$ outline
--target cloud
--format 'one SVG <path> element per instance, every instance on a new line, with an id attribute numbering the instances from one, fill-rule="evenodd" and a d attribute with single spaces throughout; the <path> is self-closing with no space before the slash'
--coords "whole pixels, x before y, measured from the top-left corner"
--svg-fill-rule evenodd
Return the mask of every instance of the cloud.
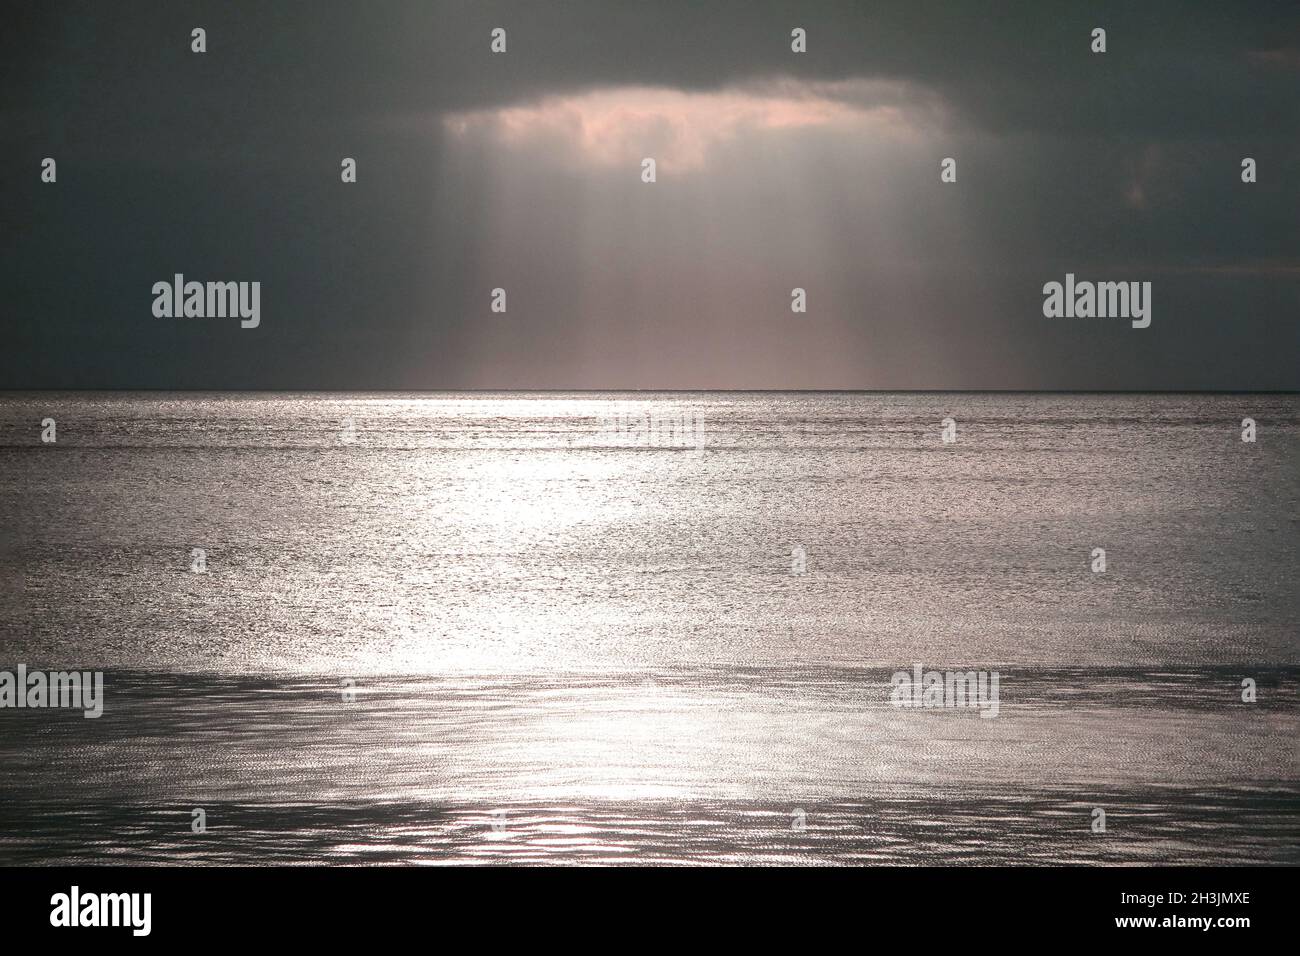
<path id="1" fill-rule="evenodd" d="M 532 103 L 449 113 L 442 119 L 446 131 L 460 142 L 476 139 L 507 147 L 562 157 L 572 164 L 603 167 L 634 166 L 647 156 L 679 171 L 703 169 L 719 148 L 750 136 L 816 130 L 869 134 L 879 140 L 915 142 L 927 128 L 943 121 L 942 103 L 903 83 L 873 80 L 813 82 L 785 79 L 708 91 L 693 91 L 662 87 L 605 87 L 564 95 L 546 96 Z"/>
<path id="2" fill-rule="evenodd" d="M 495 0 L 319 0 L 310 4 L 216 5 L 205 14 L 211 53 L 190 54 L 187 23 L 160 1 L 111 6 L 89 0 L 9 0 L 0 45 L 0 144 L 19 163 L 0 188 L 0 270 L 10 320 L 0 379 L 18 386 L 219 387 L 713 387 L 971 385 L 1010 387 L 1296 386 L 1296 284 L 1300 3 L 1239 5 L 1203 0 L 1102 1 L 1068 10 L 1036 0 L 1006 0 L 995 12 L 961 1 L 567 0 L 561 4 Z M 1066 273 L 1158 279 L 1156 323 L 1140 343 L 1041 321 L 1041 284 Z M 211 278 L 262 280 L 274 318 L 242 337 L 150 321 L 148 288 L 159 278 L 203 270 Z M 510 321 L 484 321 L 487 289 L 510 286 Z M 788 294 L 807 286 L 813 307 L 806 321 L 791 324 Z M 41 184 L 33 158 L 58 157 L 60 185 Z M 644 156 L 659 159 L 659 186 L 643 188 L 637 173 Z M 1090 29 L 1108 28 L 1109 53 L 1090 53 Z M 357 158 L 359 183 L 340 183 L 339 160 Z M 490 30 L 509 28 L 509 53 L 491 53 Z M 941 158 L 957 158 L 959 182 L 939 182 Z M 1241 159 L 1258 160 L 1258 183 L 1240 182 Z M 792 27 L 807 29 L 808 52 L 791 51 Z"/>

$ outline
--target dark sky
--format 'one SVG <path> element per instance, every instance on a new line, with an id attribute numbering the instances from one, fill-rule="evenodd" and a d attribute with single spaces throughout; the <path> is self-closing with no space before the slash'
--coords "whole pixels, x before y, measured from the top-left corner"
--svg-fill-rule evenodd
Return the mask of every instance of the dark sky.
<path id="1" fill-rule="evenodd" d="M 1300 389 L 1300 3 L 682 2 L 308 2 L 8 3 L 0 20 L 0 336 L 0 388 L 799 388 Z M 1043 317 L 1043 285 L 1070 272 L 1089 280 L 1152 282 L 1152 323 Z M 180 271 L 189 279 L 261 282 L 261 327 L 221 318 L 156 319 L 150 287 Z M 340 182 L 341 158 L 357 158 L 358 183 Z M 790 312 L 790 289 L 807 289 L 808 313 Z M 507 29 L 507 53 L 490 53 L 490 30 Z M 808 53 L 790 52 L 791 28 L 807 30 Z M 658 182 L 640 182 L 643 156 L 656 157 Z M 957 159 L 957 183 L 940 183 L 942 158 Z M 192 28 L 207 30 L 207 53 L 189 52 Z M 1257 160 L 1258 183 L 1241 183 L 1241 159 Z M 1090 52 L 1092 28 L 1107 29 L 1107 53 Z M 490 312 L 492 288 L 507 289 L 507 313 Z M 57 183 L 39 181 L 45 156 L 57 159 Z"/>

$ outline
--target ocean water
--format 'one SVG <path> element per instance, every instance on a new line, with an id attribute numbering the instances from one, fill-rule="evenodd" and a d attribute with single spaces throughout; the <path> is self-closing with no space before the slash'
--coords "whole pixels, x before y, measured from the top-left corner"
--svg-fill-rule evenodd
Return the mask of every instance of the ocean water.
<path id="1" fill-rule="evenodd" d="M 1300 590 L 1300 395 L 769 394 L 7 394 L 0 401 L 0 669 L 104 670 L 105 715 L 88 721 L 77 711 L 0 709 L 0 862 L 415 863 L 1104 863 L 1300 863 Z M 916 667 L 999 672 L 999 714 L 891 706 L 891 674 Z M 1257 442 L 1240 441 L 1244 417 L 1257 421 Z M 45 418 L 56 420 L 57 442 L 41 442 Z M 1106 549 L 1106 572 L 1092 571 L 1094 548 Z M 1242 680 L 1255 681 L 1257 700 L 1242 702 Z M 945 418 L 955 421 L 956 442 L 940 440 Z M 191 832 L 200 807 L 208 832 Z"/>

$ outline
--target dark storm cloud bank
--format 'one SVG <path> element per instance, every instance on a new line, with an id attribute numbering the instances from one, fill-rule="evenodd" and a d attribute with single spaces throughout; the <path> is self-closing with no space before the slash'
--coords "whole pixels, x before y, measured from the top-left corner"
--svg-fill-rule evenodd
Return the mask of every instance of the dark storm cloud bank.
<path id="1" fill-rule="evenodd" d="M 78 122 L 160 118 L 172 123 L 203 112 L 209 122 L 260 117 L 291 123 L 303 116 L 364 119 L 392 111 L 457 109 L 497 104 L 591 85 L 638 84 L 703 90 L 778 72 L 816 80 L 866 76 L 913 80 L 942 91 L 974 125 L 997 131 L 1034 130 L 1150 137 L 1294 134 L 1300 52 L 1300 12 L 1293 3 L 1012 3 L 700 2 L 612 3 L 607 0 L 523 3 L 466 1 L 459 3 L 179 3 L 121 6 L 40 2 L 16 7 L 7 45 L 6 111 L 29 112 L 43 130 L 60 119 L 40 115 L 49 106 L 71 109 Z M 188 50 L 188 29 L 198 24 L 211 31 L 210 59 L 196 63 Z M 488 32 L 499 25 L 510 31 L 510 55 L 484 61 Z M 790 56 L 788 31 L 796 25 L 809 31 L 809 55 Z M 1089 30 L 1107 27 L 1110 45 L 1104 61 L 1089 52 Z"/>
<path id="2" fill-rule="evenodd" d="M 11 387 L 668 387 L 1300 388 L 1300 290 L 1300 8 L 1293 4 L 1057 4 L 481 3 L 13 5 L 0 47 L 0 137 L 11 171 L 0 186 L 3 312 L 0 384 Z M 853 107 L 878 106 L 876 80 L 889 84 L 897 111 L 943 117 L 913 146 L 882 153 L 872 168 L 853 138 L 784 146 L 745 132 L 708 168 L 643 186 L 632 170 L 595 168 L 447 134 L 443 117 L 634 85 L 703 94 L 762 88 L 789 76 Z M 1155 287 L 1152 328 L 1044 319 L 1041 286 L 1072 271 L 1087 279 L 1150 279 Z M 179 271 L 197 279 L 261 281 L 263 325 L 154 319 L 149 287 Z M 616 241 L 597 244 L 577 212 L 596 198 L 628 218 Z M 487 313 L 489 289 L 510 289 L 508 316 Z M 791 287 L 809 288 L 810 314 L 790 315 Z M 938 160 L 958 157 L 959 182 L 939 184 Z M 509 53 L 487 53 L 489 30 L 508 28 Z M 359 182 L 339 183 L 340 157 L 358 157 Z M 59 159 L 58 184 L 39 183 L 42 157 Z M 1240 183 L 1241 157 L 1259 160 L 1259 183 Z M 808 54 L 789 53 L 791 27 L 808 30 Z M 208 53 L 189 52 L 191 27 L 208 30 Z M 1088 51 L 1092 27 L 1107 28 L 1108 53 Z"/>

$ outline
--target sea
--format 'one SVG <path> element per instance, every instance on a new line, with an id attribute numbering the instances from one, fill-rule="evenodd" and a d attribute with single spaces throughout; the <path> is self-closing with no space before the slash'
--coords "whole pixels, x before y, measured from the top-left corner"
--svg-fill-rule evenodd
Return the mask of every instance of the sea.
<path id="1" fill-rule="evenodd" d="M 0 864 L 894 864 L 1300 864 L 1300 394 L 1202 394 L 758 392 L 385 393 L 6 392 L 0 404 L 0 671 L 103 672 L 103 716 L 73 708 L 0 707 Z M 996 712 L 952 702 L 906 707 L 898 674 L 997 674 Z"/>

